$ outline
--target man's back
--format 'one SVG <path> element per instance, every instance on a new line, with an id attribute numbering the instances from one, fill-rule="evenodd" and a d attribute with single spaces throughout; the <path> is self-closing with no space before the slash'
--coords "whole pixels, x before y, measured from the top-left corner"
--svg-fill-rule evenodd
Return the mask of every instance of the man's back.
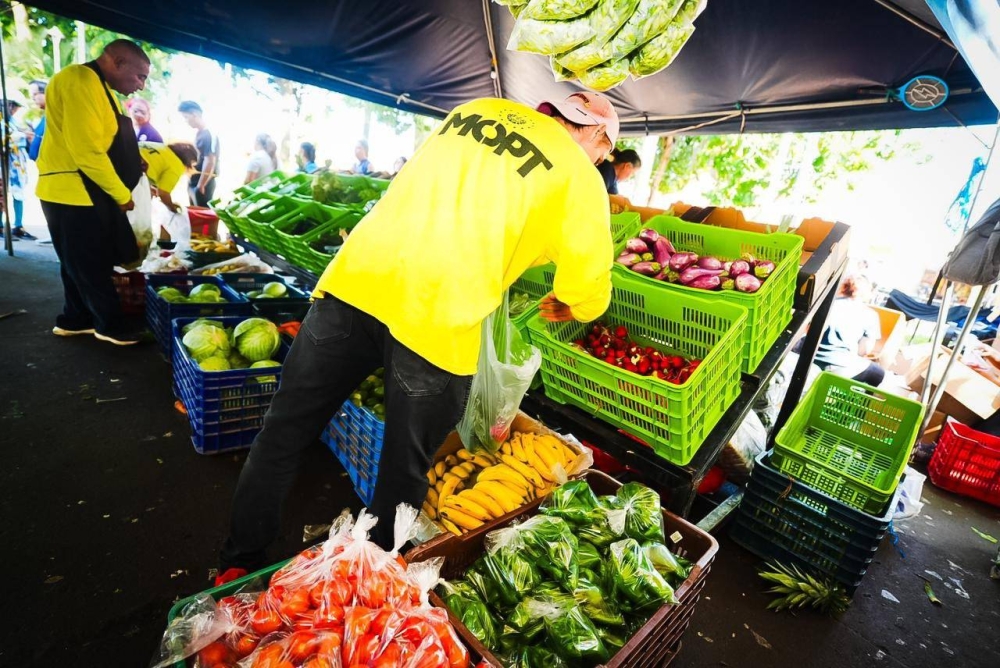
<path id="1" fill-rule="evenodd" d="M 207 128 L 202 127 L 197 131 L 195 145 L 198 152 L 198 161 L 196 167 L 196 173 L 192 175 L 191 180 L 192 187 L 196 187 L 199 179 L 199 173 L 203 171 L 208 155 L 216 155 L 216 160 L 215 165 L 212 171 L 211 178 L 215 178 L 220 172 L 219 166 L 220 160 L 219 161 L 220 147 L 218 137 Z"/>

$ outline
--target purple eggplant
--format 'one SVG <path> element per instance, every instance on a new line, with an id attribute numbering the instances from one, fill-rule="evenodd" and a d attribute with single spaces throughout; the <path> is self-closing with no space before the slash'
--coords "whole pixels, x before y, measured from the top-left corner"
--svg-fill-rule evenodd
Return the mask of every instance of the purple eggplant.
<path id="1" fill-rule="evenodd" d="M 626 244 L 626 251 L 632 253 L 645 253 L 649 251 L 649 245 L 641 239 L 637 238 L 633 238 L 628 240 Z"/>
<path id="2" fill-rule="evenodd" d="M 690 252 L 679 252 L 672 255 L 668 263 L 669 267 L 673 270 L 678 272 L 682 271 L 697 262 L 699 258 L 697 254 Z"/>
<path id="3" fill-rule="evenodd" d="M 724 270 L 724 265 L 719 259 L 709 256 L 704 256 L 699 259 L 697 264 L 700 268 L 714 270 Z"/>
<path id="4" fill-rule="evenodd" d="M 699 278 L 707 276 L 718 277 L 722 270 L 703 269 L 695 266 L 692 266 L 687 268 L 680 273 L 679 280 L 683 285 L 688 285 Z"/>
<path id="5" fill-rule="evenodd" d="M 748 262 L 744 260 L 738 260 L 732 262 L 727 272 L 734 278 L 750 272 L 750 266 Z"/>
<path id="6" fill-rule="evenodd" d="M 696 279 L 687 285 L 691 287 L 708 290 L 715 290 L 720 287 L 721 281 L 718 276 L 711 276 L 705 275 Z"/>
<path id="7" fill-rule="evenodd" d="M 661 265 L 655 262 L 643 261 L 631 266 L 632 270 L 637 273 L 648 276 L 654 276 L 661 271 Z"/>
<path id="8" fill-rule="evenodd" d="M 774 262 L 767 260 L 759 260 L 754 267 L 754 274 L 757 278 L 762 280 L 765 279 L 771 275 L 775 268 Z"/>
<path id="9" fill-rule="evenodd" d="M 641 230 L 638 238 L 647 244 L 650 245 L 654 244 L 660 237 L 659 233 L 654 230 L 647 228 Z"/>
<path id="10" fill-rule="evenodd" d="M 665 237 L 661 237 L 654 243 L 653 250 L 655 261 L 665 266 L 667 265 L 673 253 L 671 244 Z"/>
<path id="11" fill-rule="evenodd" d="M 666 281 L 669 270 L 667 269 L 663 269 L 661 265 L 661 271 L 654 276 L 653 279 L 661 281 Z"/>
<path id="12" fill-rule="evenodd" d="M 735 290 L 735 280 L 731 278 L 726 278 L 721 280 L 722 281 L 720 286 L 722 290 Z"/>
<path id="13" fill-rule="evenodd" d="M 748 273 L 738 275 L 735 280 L 735 290 L 746 293 L 755 293 L 761 288 L 761 282 L 756 277 Z"/>
<path id="14" fill-rule="evenodd" d="M 642 261 L 640 255 L 633 253 L 627 253 L 618 257 L 616 260 L 617 263 L 627 267 L 631 267 L 636 264 Z"/>

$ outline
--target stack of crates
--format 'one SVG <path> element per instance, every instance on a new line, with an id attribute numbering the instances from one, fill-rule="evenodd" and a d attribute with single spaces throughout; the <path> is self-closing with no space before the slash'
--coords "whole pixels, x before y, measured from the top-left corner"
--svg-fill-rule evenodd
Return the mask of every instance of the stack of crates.
<path id="1" fill-rule="evenodd" d="M 839 583 L 852 594 L 859 585 L 891 521 L 898 497 L 898 487 L 924 415 L 922 404 L 879 391 L 867 385 L 828 373 L 822 373 L 776 438 L 774 451 L 759 456 L 731 532 L 732 539 L 763 559 L 801 567 Z"/>

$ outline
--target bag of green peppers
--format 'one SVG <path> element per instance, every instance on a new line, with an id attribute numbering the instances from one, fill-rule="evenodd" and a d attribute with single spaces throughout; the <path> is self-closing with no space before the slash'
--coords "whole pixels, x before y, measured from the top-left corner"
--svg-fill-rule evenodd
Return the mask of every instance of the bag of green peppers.
<path id="1" fill-rule="evenodd" d="M 560 518 L 537 515 L 522 523 L 492 532 L 486 536 L 486 546 L 487 554 L 523 554 L 543 572 L 547 574 L 570 591 L 575 587 L 578 579 L 579 566 L 577 557 L 578 541 L 569 525 Z"/>
<path id="2" fill-rule="evenodd" d="M 642 547 L 633 539 L 629 538 L 610 545 L 607 573 L 613 581 L 616 594 L 620 603 L 631 612 L 650 612 L 665 604 L 676 604 L 677 600 L 673 589 L 659 572 L 653 566 Z"/>
<path id="3" fill-rule="evenodd" d="M 594 521 L 599 504 L 597 497 L 587 482 L 582 480 L 575 480 L 564 483 L 551 492 L 543 501 L 539 507 L 539 512 L 545 515 L 560 518 L 574 525 L 586 524 Z"/>
<path id="4" fill-rule="evenodd" d="M 578 562 L 582 573 L 583 568 L 595 570 L 599 568 L 602 561 L 602 558 L 596 546 L 585 540 L 580 540 L 577 555 Z"/>
<path id="5" fill-rule="evenodd" d="M 524 554 L 513 551 L 500 551 L 484 554 L 477 562 L 480 573 L 484 576 L 487 593 L 484 597 L 488 603 L 497 609 L 509 609 L 517 605 L 523 597 L 541 583 L 542 577 L 538 569 Z"/>
<path id="6" fill-rule="evenodd" d="M 552 600 L 532 599 L 527 606 L 527 613 L 544 620 L 548 646 L 564 659 L 572 663 L 581 662 L 591 663 L 607 661 L 610 656 L 593 623 L 582 611 L 572 598 L 564 597 Z"/>
<path id="7" fill-rule="evenodd" d="M 663 514 L 659 495 L 653 490 L 639 483 L 631 482 L 622 486 L 618 491 L 616 496 L 621 508 L 625 510 L 625 535 L 638 541 L 653 541 L 664 542 L 664 535 L 662 523 Z"/>
<path id="8" fill-rule="evenodd" d="M 586 577 L 582 575 L 576 588 L 573 592 L 573 598 L 587 616 L 597 624 L 606 626 L 619 627 L 623 626 L 625 622 L 624 618 L 616 602 L 610 597 L 605 595 L 598 583 L 598 578 L 588 572 Z"/>
<path id="9" fill-rule="evenodd" d="M 474 587 L 466 582 L 451 583 L 443 581 L 439 588 L 443 600 L 450 610 L 468 629 L 475 636 L 488 648 L 492 649 L 496 648 L 498 638 L 495 622 L 487 606 Z"/>
<path id="10" fill-rule="evenodd" d="M 521 647 L 499 657 L 508 668 L 563 668 L 569 665 L 559 656 L 543 646 Z"/>
<path id="11" fill-rule="evenodd" d="M 589 542 L 595 546 L 599 551 L 605 549 L 612 543 L 625 538 L 625 526 L 626 514 L 616 496 L 603 496 L 598 498 L 598 506 L 593 513 L 593 521 L 578 528 L 576 533 L 579 540 Z"/>
<path id="12" fill-rule="evenodd" d="M 690 574 L 692 567 L 691 563 L 684 559 L 675 555 L 662 543 L 654 542 L 646 542 L 642 547 L 647 557 L 654 568 L 672 584 L 678 585 L 687 579 Z"/>
<path id="13" fill-rule="evenodd" d="M 534 641 L 544 629 L 544 620 L 532 612 L 532 601 L 553 601 L 572 602 L 573 598 L 560 591 L 558 587 L 551 583 L 546 583 L 541 586 L 531 595 L 522 600 L 507 617 L 507 623 L 521 635 L 528 642 Z"/>

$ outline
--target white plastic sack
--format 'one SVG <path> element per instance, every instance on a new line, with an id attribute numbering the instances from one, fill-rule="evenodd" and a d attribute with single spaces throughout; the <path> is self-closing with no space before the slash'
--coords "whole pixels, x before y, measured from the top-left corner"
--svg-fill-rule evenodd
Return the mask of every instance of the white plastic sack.
<path id="1" fill-rule="evenodd" d="M 212 270 L 224 267 L 228 269 L 223 273 L 273 273 L 273 268 L 251 252 L 216 263 L 203 266 L 190 272 L 195 275 L 218 273 Z"/>
<path id="2" fill-rule="evenodd" d="M 161 202 L 157 199 L 152 202 L 153 217 L 159 229 L 166 230 L 172 241 L 186 244 L 190 242 L 191 234 L 191 227 L 186 208 L 181 206 L 177 213 L 173 213 Z"/>
<path id="3" fill-rule="evenodd" d="M 152 222 L 152 199 L 149 181 L 144 174 L 136 187 L 132 192 L 132 199 L 135 207 L 126 214 L 139 246 L 147 249 L 153 242 Z"/>
<path id="4" fill-rule="evenodd" d="M 893 515 L 893 520 L 904 520 L 914 517 L 919 514 L 924 504 L 921 500 L 922 490 L 926 476 L 907 466 L 905 470 L 905 479 L 899 484 L 900 492 L 899 499 Z"/>

